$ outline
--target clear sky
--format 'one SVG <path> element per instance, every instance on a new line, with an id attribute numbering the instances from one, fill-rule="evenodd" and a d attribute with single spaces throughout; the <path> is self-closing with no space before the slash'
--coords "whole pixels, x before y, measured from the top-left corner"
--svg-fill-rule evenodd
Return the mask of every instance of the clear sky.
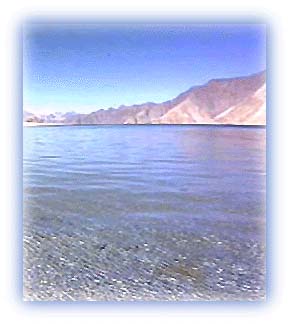
<path id="1" fill-rule="evenodd" d="M 254 24 L 250 25 L 180 25 L 140 25 L 100 25 L 30 24 L 24 29 L 23 64 L 23 73 L 24 109 L 33 112 L 59 112 L 73 111 L 86 113 L 102 108 L 117 107 L 123 104 L 127 105 L 148 102 L 161 102 L 171 99 L 192 86 L 202 84 L 213 78 L 222 78 L 248 75 L 264 70 L 266 66 L 266 34 L 265 25 Z"/>

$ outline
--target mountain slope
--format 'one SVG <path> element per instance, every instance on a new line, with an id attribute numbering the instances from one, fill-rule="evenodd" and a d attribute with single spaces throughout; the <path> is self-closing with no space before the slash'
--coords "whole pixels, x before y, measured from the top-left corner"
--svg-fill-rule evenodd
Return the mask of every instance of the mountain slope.
<path id="1" fill-rule="evenodd" d="M 218 80 L 212 80 L 205 85 L 193 90 L 188 93 L 187 98 L 178 105 L 166 113 L 160 120 L 161 123 L 173 123 L 190 124 L 194 123 L 223 124 L 265 124 L 265 110 L 264 108 L 266 99 L 265 76 L 264 72 L 249 77 Z M 261 110 L 261 114 L 257 113 Z"/>
<path id="2" fill-rule="evenodd" d="M 212 80 L 201 86 L 193 87 L 171 100 L 159 104 L 150 102 L 139 105 L 125 106 L 121 106 L 116 109 L 111 108 L 106 110 L 102 109 L 88 114 L 74 114 L 62 115 L 61 122 L 65 124 L 226 124 L 249 125 L 265 125 L 266 121 L 266 73 L 262 72 L 250 76 L 227 79 L 220 79 Z M 41 115 L 42 119 L 57 122 L 57 118 L 44 118 Z M 38 119 L 36 115 L 34 119 Z"/>
<path id="3" fill-rule="evenodd" d="M 248 97 L 240 103 L 236 105 L 231 107 L 222 113 L 218 115 L 214 118 L 216 122 L 224 124 L 230 123 L 235 124 L 245 124 L 262 125 L 266 125 L 266 84 L 265 84 L 257 90 L 254 94 Z"/>

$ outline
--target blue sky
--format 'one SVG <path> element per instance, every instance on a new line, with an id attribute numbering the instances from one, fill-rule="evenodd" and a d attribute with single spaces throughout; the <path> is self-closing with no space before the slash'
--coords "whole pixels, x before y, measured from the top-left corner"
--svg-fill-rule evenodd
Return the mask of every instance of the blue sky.
<path id="1" fill-rule="evenodd" d="M 172 25 L 147 25 L 135 24 L 130 25 L 64 24 L 30 24 L 25 27 L 23 41 L 23 89 L 24 110 L 36 112 L 74 111 L 87 113 L 102 108 L 117 107 L 122 104 L 129 105 L 151 101 L 160 102 L 171 99 L 192 86 L 202 84 L 213 78 L 222 78 L 248 75 L 266 69 L 266 36 L 265 25 L 254 24 L 250 25 L 213 25 L 176 24 Z"/>

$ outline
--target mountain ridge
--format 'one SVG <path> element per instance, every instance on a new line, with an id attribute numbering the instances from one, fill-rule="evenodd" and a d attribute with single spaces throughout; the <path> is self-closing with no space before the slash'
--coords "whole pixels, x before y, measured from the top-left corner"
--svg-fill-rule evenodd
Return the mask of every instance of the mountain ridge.
<path id="1" fill-rule="evenodd" d="M 246 76 L 230 78 L 212 79 L 202 85 L 193 86 L 172 99 L 159 103 L 149 102 L 127 106 L 123 105 L 116 108 L 102 109 L 86 114 L 71 113 L 59 114 L 37 115 L 24 111 L 24 122 L 41 124 L 52 123 L 58 123 L 71 125 L 100 124 L 223 124 L 246 125 L 266 125 L 266 70 Z"/>

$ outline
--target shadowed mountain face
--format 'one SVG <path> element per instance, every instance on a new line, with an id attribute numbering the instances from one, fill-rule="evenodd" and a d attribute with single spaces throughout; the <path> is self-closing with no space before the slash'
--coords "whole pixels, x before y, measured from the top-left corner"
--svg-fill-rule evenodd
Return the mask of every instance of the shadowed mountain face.
<path id="1" fill-rule="evenodd" d="M 88 114 L 65 114 L 58 118 L 52 118 L 52 115 L 42 117 L 43 122 L 61 122 L 65 124 L 226 124 L 249 125 L 266 125 L 266 73 L 262 72 L 251 76 L 226 79 L 211 80 L 207 84 L 192 88 L 176 97 L 175 99 L 158 104 L 154 103 L 145 103 L 140 105 L 122 106 L 116 109 L 111 108 L 106 110 L 102 109 Z M 25 113 L 29 119 L 24 119 L 25 121 L 34 120 L 39 120 L 38 116 Z"/>

